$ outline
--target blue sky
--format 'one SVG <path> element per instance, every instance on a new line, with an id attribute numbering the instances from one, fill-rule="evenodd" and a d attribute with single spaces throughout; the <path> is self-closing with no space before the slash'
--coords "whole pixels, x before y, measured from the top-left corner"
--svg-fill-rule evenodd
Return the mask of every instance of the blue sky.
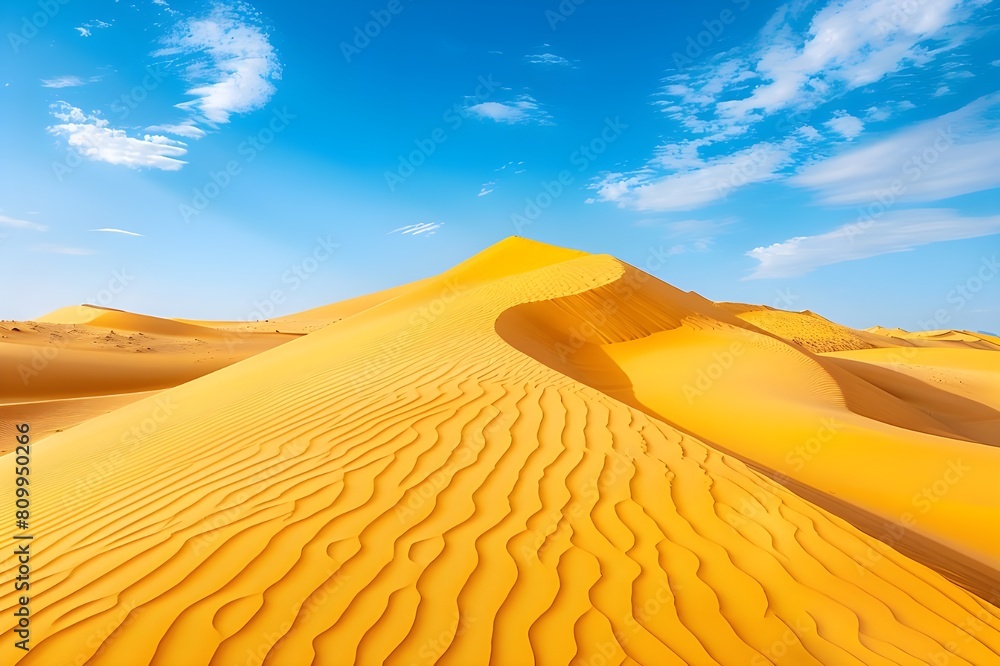
<path id="1" fill-rule="evenodd" d="M 510 234 L 616 256 L 676 285 L 712 298 L 811 310 L 857 327 L 1000 329 L 1000 196 L 1000 62 L 998 2 L 947 0 L 852 0 L 776 3 L 736 0 L 695 3 L 617 3 L 593 0 L 451 4 L 402 0 L 302 4 L 132 0 L 10 0 L 0 10 L 0 254 L 5 266 L 0 318 L 24 320 L 65 305 L 88 302 L 164 316 L 245 320 L 312 307 L 435 274 Z"/>

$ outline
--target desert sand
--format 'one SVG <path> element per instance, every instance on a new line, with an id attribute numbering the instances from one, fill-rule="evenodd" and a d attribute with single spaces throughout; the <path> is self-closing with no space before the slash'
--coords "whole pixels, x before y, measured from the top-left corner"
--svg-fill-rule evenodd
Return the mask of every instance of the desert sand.
<path id="1" fill-rule="evenodd" d="M 32 426 L 36 441 L 86 420 L 194 379 L 298 337 L 303 332 L 297 328 L 279 333 L 276 325 L 263 322 L 217 329 L 95 306 L 85 305 L 60 309 L 30 322 L 0 322 L 0 372 L 6 379 L 0 387 L 0 453 L 14 448 L 13 421 L 28 421 Z"/>
<path id="2" fill-rule="evenodd" d="M 0 587 L 0 663 L 44 664 L 548 664 L 1000 664 L 1000 448 L 1000 340 L 963 331 L 908 333 L 899 329 L 849 330 L 817 315 L 711 301 L 676 289 L 608 255 L 590 255 L 511 237 L 437 277 L 289 317 L 256 323 L 162 320 L 112 311 L 56 314 L 4 330 L 0 350 L 4 371 L 62 339 L 60 356 L 26 386 L 5 384 L 3 419 L 44 431 L 32 451 L 32 650 L 13 648 L 13 586 Z M 5 581 L 13 579 L 18 561 L 8 553 L 0 564 Z M 3 477 L 13 479 L 14 457 L 3 455 Z M 13 525 L 4 522 L 3 539 L 12 544 Z M 94 364 L 112 369 L 96 380 Z"/>

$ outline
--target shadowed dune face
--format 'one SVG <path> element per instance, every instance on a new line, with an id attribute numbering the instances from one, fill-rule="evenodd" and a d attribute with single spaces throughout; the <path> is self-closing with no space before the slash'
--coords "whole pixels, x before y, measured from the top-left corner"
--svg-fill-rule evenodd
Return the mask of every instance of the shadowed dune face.
<path id="1" fill-rule="evenodd" d="M 697 297 L 660 284 L 622 298 L 618 310 L 598 317 L 609 295 L 633 269 L 607 256 L 590 256 L 511 239 L 449 271 L 316 332 L 54 435 L 37 448 L 38 601 L 32 624 L 36 643 L 20 663 L 307 664 L 790 664 L 995 663 L 1000 657 L 1000 610 L 670 422 L 680 416 L 654 400 L 659 383 L 693 369 L 695 353 L 720 353 L 718 342 L 748 341 L 745 355 L 768 366 L 779 357 L 796 388 L 779 394 L 799 409 L 849 416 L 836 380 L 822 374 L 822 363 Z M 731 418 L 748 419 L 768 401 L 766 387 L 753 384 L 741 393 L 758 399 Z M 560 366 L 558 345 L 582 321 L 591 325 Z M 164 399 L 170 415 L 140 436 L 126 436 L 153 413 Z M 681 353 L 649 361 L 664 337 L 683 347 Z M 10 590 L 0 590 L 0 611 L 9 623 L 15 601 Z M 0 662 L 12 657 L 12 641 L 0 642 Z M 970 534 L 959 535 L 971 551 L 981 543 Z M 937 530 L 933 545 L 957 536 Z M 708 410 L 721 423 L 731 414 Z"/>
<path id="2" fill-rule="evenodd" d="M 984 594 L 991 592 L 989 581 L 997 579 L 998 554 L 993 535 L 983 532 L 975 545 L 975 525 L 989 523 L 997 498 L 992 474 L 1000 460 L 995 449 L 982 448 L 998 442 L 998 411 L 973 396 L 959 396 L 892 369 L 847 360 L 813 356 L 799 346 L 710 316 L 719 310 L 731 313 L 733 308 L 705 308 L 682 293 L 628 267 L 624 277 L 613 285 L 578 295 L 515 307 L 498 317 L 497 330 L 509 343 L 558 371 L 729 451 L 780 479 L 790 479 L 812 490 L 813 501 L 837 497 L 848 503 L 825 503 L 846 517 L 860 518 L 865 527 L 877 531 L 904 515 L 919 516 L 896 541 L 935 543 L 935 548 L 913 551 L 922 561 Z M 919 514 L 928 500 L 914 502 L 923 481 L 944 474 L 960 460 L 976 468 L 939 499 L 932 515 Z M 783 313 L 786 332 L 793 316 L 807 320 L 799 327 L 813 329 L 815 315 Z M 992 393 L 985 385 L 977 393 Z M 932 350 L 909 351 L 910 356 Z M 1000 359 L 988 353 L 991 364 Z"/>

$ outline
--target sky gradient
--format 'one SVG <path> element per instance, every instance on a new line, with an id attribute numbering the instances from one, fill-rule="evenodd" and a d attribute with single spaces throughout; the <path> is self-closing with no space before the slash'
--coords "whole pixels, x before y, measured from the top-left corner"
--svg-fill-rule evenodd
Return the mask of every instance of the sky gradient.
<path id="1" fill-rule="evenodd" d="M 66 305 L 86 302 L 161 316 L 243 320 L 290 313 L 436 274 L 510 234 L 617 257 L 707 298 L 813 311 L 855 327 L 1000 329 L 1000 62 L 998 2 L 947 0 L 854 0 L 778 3 L 750 0 L 668 3 L 574 0 L 441 6 L 409 0 L 328 3 L 305 10 L 297 3 L 182 2 L 171 0 L 11 0 L 0 9 L 0 253 L 5 265 L 0 319 L 29 319 Z"/>

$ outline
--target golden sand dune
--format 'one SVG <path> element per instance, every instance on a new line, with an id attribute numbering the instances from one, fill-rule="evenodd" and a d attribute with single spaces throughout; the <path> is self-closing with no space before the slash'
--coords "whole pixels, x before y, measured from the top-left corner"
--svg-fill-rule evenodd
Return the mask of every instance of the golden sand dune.
<path id="1" fill-rule="evenodd" d="M 107 413 L 159 390 L 171 388 L 296 338 L 293 334 L 225 332 L 183 323 L 94 306 L 64 308 L 31 322 L 0 322 L 0 372 L 6 379 L 0 387 L 0 452 L 10 451 L 14 446 L 13 420 L 29 420 L 35 426 L 37 439 L 72 426 L 94 416 Z"/>
<path id="2" fill-rule="evenodd" d="M 893 339 L 897 345 L 909 343 L 915 346 L 926 347 L 969 348 L 989 350 L 1000 350 L 1000 338 L 987 334 L 956 330 L 938 330 L 911 332 L 898 328 L 889 329 L 878 326 L 866 329 L 866 331 Z"/>
<path id="3" fill-rule="evenodd" d="M 798 313 L 784 311 L 762 306 L 745 306 L 741 304 L 719 304 L 734 312 L 742 319 L 765 331 L 801 346 L 815 353 L 868 349 L 886 346 L 892 342 L 881 340 L 868 332 L 855 330 L 835 323 L 809 311 Z"/>
<path id="4" fill-rule="evenodd" d="M 608 256 L 593 256 L 510 238 L 441 276 L 368 303 L 321 330 L 52 436 L 33 450 L 32 650 L 24 655 L 13 648 L 11 587 L 0 592 L 4 632 L 0 662 L 30 664 L 545 664 L 1000 664 L 1000 609 L 896 549 L 905 537 L 876 538 L 747 465 L 783 472 L 790 455 L 832 423 L 837 430 L 786 485 L 894 518 L 922 487 L 949 473 L 956 458 L 971 468 L 908 529 L 921 534 L 929 563 L 941 570 L 954 552 L 995 577 L 999 547 L 987 528 L 997 515 L 997 449 L 968 439 L 842 365 L 773 336 L 709 301 L 674 289 Z M 920 428 L 911 430 L 863 416 L 851 396 L 866 395 Z M 17 563 L 9 556 L 0 567 L 9 580 Z"/>

